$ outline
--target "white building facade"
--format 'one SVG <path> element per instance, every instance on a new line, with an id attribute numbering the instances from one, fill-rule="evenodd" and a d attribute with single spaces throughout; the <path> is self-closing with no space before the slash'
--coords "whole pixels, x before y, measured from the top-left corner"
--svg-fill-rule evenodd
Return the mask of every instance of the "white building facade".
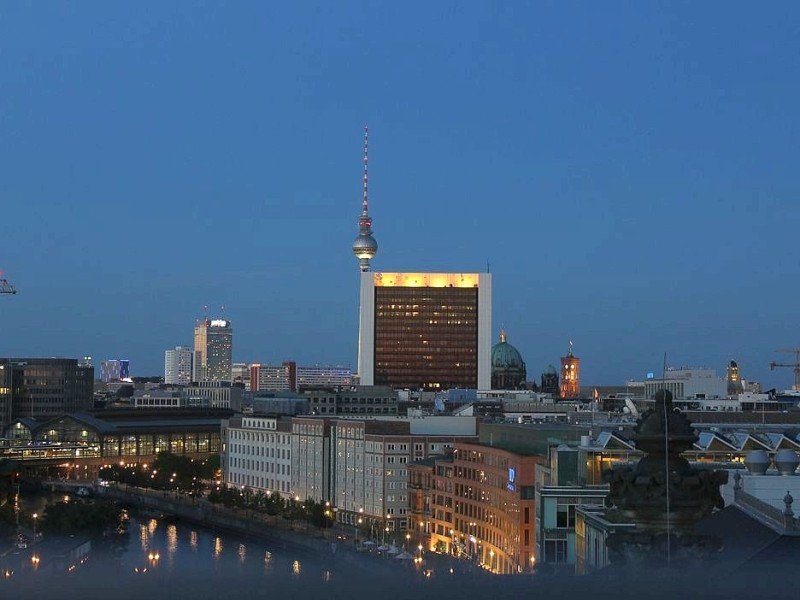
<path id="1" fill-rule="evenodd" d="M 194 359 L 194 351 L 187 347 L 177 346 L 173 349 L 165 351 L 164 383 L 171 385 L 188 385 L 192 382 Z"/>
<path id="2" fill-rule="evenodd" d="M 292 498 L 291 465 L 291 424 L 289 420 L 258 416 L 241 416 L 229 420 L 225 426 L 226 443 L 223 461 L 224 479 L 226 484 L 264 492 L 277 493 L 286 498 Z"/>

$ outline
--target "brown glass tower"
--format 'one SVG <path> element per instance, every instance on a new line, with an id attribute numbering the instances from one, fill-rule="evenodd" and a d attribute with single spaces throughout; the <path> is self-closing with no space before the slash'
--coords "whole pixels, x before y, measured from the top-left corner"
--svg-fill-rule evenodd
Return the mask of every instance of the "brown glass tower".
<path id="1" fill-rule="evenodd" d="M 361 304 L 361 329 L 359 339 L 359 374 L 363 385 L 387 385 L 397 389 L 411 389 L 442 390 L 454 388 L 488 389 L 490 383 L 491 279 L 490 274 L 404 273 L 362 273 Z"/>

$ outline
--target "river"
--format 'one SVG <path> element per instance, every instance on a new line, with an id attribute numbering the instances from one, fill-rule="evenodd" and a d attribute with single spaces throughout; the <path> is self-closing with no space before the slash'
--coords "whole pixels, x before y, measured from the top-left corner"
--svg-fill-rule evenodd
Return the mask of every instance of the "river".
<path id="1" fill-rule="evenodd" d="M 118 538 L 94 540 L 86 556 L 79 552 L 69 559 L 62 558 L 71 547 L 81 550 L 81 538 L 46 538 L 29 547 L 9 550 L 0 560 L 0 598 L 147 598 L 216 598 L 235 594 L 243 598 L 278 595 L 282 598 L 305 597 L 318 591 L 328 595 L 350 597 L 352 592 L 360 596 L 384 588 L 407 591 L 410 586 L 431 586 L 433 578 L 454 577 L 465 574 L 440 564 L 437 573 L 427 569 L 434 564 L 433 558 L 420 568 L 413 563 L 356 551 L 346 542 L 339 542 L 318 552 L 280 542 L 239 536 L 226 532 L 218 532 L 184 522 L 131 513 L 127 535 Z"/>

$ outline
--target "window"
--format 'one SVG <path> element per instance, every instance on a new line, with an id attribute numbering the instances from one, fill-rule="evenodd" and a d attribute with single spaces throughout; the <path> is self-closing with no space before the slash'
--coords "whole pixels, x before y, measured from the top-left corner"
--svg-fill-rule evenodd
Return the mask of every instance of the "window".
<path id="1" fill-rule="evenodd" d="M 545 540 L 545 562 L 558 563 L 566 563 L 567 559 L 567 540 Z"/>
<path id="2" fill-rule="evenodd" d="M 575 505 L 557 505 L 556 522 L 556 528 L 574 528 L 575 524 Z"/>

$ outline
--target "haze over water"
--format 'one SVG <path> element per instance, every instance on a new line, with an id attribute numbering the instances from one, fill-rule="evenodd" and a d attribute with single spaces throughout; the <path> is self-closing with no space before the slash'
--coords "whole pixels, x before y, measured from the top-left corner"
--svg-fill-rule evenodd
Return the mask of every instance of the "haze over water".
<path id="1" fill-rule="evenodd" d="M 13 576 L 0 579 L 0 598 L 70 598 L 93 599 L 154 598 L 195 599 L 236 597 L 241 598 L 265 597 L 285 599 L 318 597 L 331 598 L 377 598 L 381 600 L 408 598 L 471 598 L 513 599 L 535 592 L 540 598 L 573 598 L 588 594 L 593 598 L 624 598 L 646 594 L 650 599 L 687 594 L 711 598 L 735 598 L 781 590 L 788 581 L 778 573 L 709 579 L 679 571 L 637 576 L 635 569 L 607 576 L 583 577 L 550 577 L 546 575 L 492 576 L 479 571 L 439 569 L 428 579 L 412 566 L 392 559 L 351 552 L 339 545 L 335 555 L 283 546 L 281 542 L 243 538 L 180 522 L 146 519 L 139 522 L 131 519 L 127 544 L 117 545 L 102 541 L 93 545 L 89 560 L 71 572 L 52 572 L 43 561 L 39 570 L 30 568 L 31 549 L 20 551 Z M 156 561 L 150 559 L 150 554 L 159 555 Z"/>

